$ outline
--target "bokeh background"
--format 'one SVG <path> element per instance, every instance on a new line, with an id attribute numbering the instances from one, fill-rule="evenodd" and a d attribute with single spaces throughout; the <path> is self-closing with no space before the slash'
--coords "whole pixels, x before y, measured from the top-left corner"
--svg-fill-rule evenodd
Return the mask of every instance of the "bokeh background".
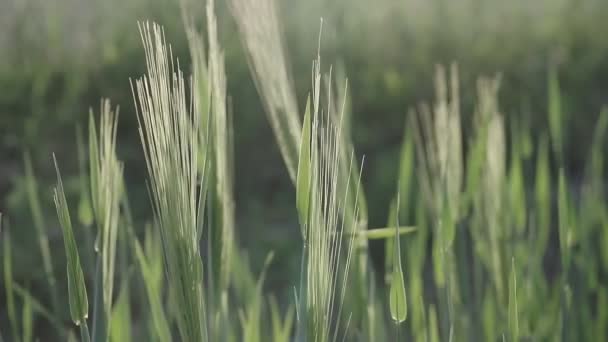
<path id="1" fill-rule="evenodd" d="M 311 84 L 311 60 L 316 56 L 321 16 L 324 24 L 320 50 L 325 65 L 342 65 L 348 76 L 353 112 L 353 138 L 358 159 L 365 157 L 363 184 L 367 195 L 371 227 L 385 226 L 389 202 L 394 193 L 398 159 L 408 109 L 433 98 L 433 75 L 436 64 L 458 63 L 460 70 L 464 121 L 472 112 L 476 77 L 501 73 L 500 107 L 507 118 L 514 117 L 529 123 L 537 134 L 547 131 L 547 81 L 550 70 L 557 73 L 562 93 L 562 107 L 567 114 L 565 160 L 571 186 L 576 186 L 599 112 L 608 101 L 608 19 L 608 1 L 600 0 L 375 0 L 278 0 L 285 44 L 301 108 Z M 149 201 L 145 186 L 145 171 L 129 79 L 144 74 L 144 58 L 136 21 L 153 20 L 163 25 L 179 61 L 189 70 L 187 45 L 177 0 L 0 0 L 0 209 L 9 223 L 12 235 L 15 280 L 44 299 L 45 281 L 42 276 L 24 179 L 24 153 L 29 152 L 39 185 L 44 219 L 50 230 L 51 247 L 59 279 L 66 279 L 61 233 L 53 206 L 51 191 L 55 179 L 51 155 L 56 152 L 64 173 L 67 189 L 76 204 L 80 185 L 76 143 L 79 127 L 86 127 L 90 107 L 97 110 L 102 96 L 120 106 L 118 154 L 125 163 L 125 172 L 136 219 L 149 217 Z M 282 293 L 294 286 L 288 280 L 297 278 L 300 245 L 294 192 L 248 68 L 246 56 L 226 3 L 217 0 L 220 41 L 225 51 L 228 87 L 234 119 L 237 224 L 239 244 L 259 266 L 269 250 L 275 250 L 275 261 L 268 275 L 268 286 Z M 4 321 L 4 296 L 0 293 L 0 321 Z M 372 254 L 381 257 L 380 247 L 372 244 Z"/>

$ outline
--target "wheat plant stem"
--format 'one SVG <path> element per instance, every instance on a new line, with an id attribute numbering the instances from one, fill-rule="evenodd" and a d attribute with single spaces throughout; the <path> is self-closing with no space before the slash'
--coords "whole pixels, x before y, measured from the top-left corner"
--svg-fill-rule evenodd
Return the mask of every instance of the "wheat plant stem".
<path id="1" fill-rule="evenodd" d="M 307 274 L 306 276 L 307 254 L 308 244 L 304 241 L 303 246 L 301 264 L 300 275 L 300 279 L 298 305 L 299 310 L 298 317 L 297 335 L 296 342 L 303 342 L 307 341 L 307 303 L 306 284 Z"/>
<path id="2" fill-rule="evenodd" d="M 81 341 L 84 342 L 89 342 L 91 341 L 88 327 L 86 320 L 83 320 L 83 321 L 80 328 L 81 337 Z"/>

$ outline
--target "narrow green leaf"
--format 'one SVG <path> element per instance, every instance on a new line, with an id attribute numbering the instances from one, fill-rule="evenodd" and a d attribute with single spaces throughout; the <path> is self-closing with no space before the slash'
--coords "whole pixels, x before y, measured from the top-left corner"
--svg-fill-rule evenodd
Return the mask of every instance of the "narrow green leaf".
<path id="1" fill-rule="evenodd" d="M 523 233 L 525 228 L 526 223 L 527 209 L 526 202 L 525 185 L 521 159 L 519 153 L 514 153 L 512 164 L 509 176 L 509 190 L 510 208 L 512 211 L 514 218 L 517 233 Z"/>
<path id="2" fill-rule="evenodd" d="M 558 207 L 559 229 L 559 239 L 562 264 L 564 271 L 568 269 L 570 258 L 570 238 L 571 238 L 569 218 L 569 209 L 567 189 L 565 177 L 563 169 L 560 169 L 558 191 Z"/>
<path id="3" fill-rule="evenodd" d="M 402 207 L 399 211 L 408 209 L 402 206 L 408 206 L 409 196 L 414 178 L 413 176 L 414 172 L 414 142 L 412 136 L 407 128 L 404 131 L 404 140 L 402 144 L 401 151 L 399 169 L 399 175 L 398 182 L 399 188 L 398 192 L 400 197 L 400 203 Z"/>
<path id="4" fill-rule="evenodd" d="M 12 268 L 12 254 L 10 234 L 8 230 L 6 230 L 2 238 L 3 242 L 3 268 L 4 284 L 6 296 L 6 311 L 7 311 L 12 333 L 14 340 L 18 339 L 18 334 L 16 310 L 13 286 L 14 284 Z M 2 224 L 2 218 L 0 212 L 0 228 Z"/>
<path id="5" fill-rule="evenodd" d="M 296 197 L 296 201 L 303 238 L 306 239 L 306 231 L 308 224 L 308 219 L 310 195 L 310 189 L 311 181 L 310 177 L 311 173 L 311 152 L 310 148 L 311 140 L 311 120 L 310 97 L 309 96 L 306 103 L 306 108 L 304 116 L 304 122 L 300 144 L 300 149 L 297 174 Z"/>
<path id="6" fill-rule="evenodd" d="M 496 305 L 494 301 L 494 297 L 490 293 L 490 291 L 486 291 L 483 299 L 482 306 L 482 321 L 484 336 L 484 341 L 497 341 L 497 330 L 498 321 L 496 315 Z"/>
<path id="7" fill-rule="evenodd" d="M 110 331 L 110 341 L 115 342 L 130 341 L 132 340 L 131 329 L 130 302 L 129 284 L 128 279 L 123 282 L 118 299 L 113 307 L 111 318 Z"/>
<path id="8" fill-rule="evenodd" d="M 33 328 L 34 314 L 32 309 L 32 305 L 30 297 L 23 297 L 22 320 L 22 327 L 23 331 L 22 336 L 22 342 L 33 342 Z"/>
<path id="9" fill-rule="evenodd" d="M 45 226 L 38 190 L 38 186 L 32 165 L 30 154 L 27 151 L 24 155 L 24 164 L 27 195 L 33 222 L 36 233 L 38 239 L 38 243 L 42 259 L 42 264 L 49 286 L 49 290 L 54 311 L 59 310 L 59 301 L 57 291 L 56 280 L 53 268 L 52 257 L 47 232 L 47 227 Z"/>
<path id="10" fill-rule="evenodd" d="M 270 296 L 269 300 L 270 314 L 271 312 L 272 341 L 277 342 L 289 342 L 293 326 L 294 312 L 295 312 L 293 306 L 289 306 L 287 310 L 286 314 L 283 315 L 280 311 L 276 298 L 274 296 Z"/>
<path id="11" fill-rule="evenodd" d="M 385 276 L 386 284 L 390 286 L 390 281 L 394 267 L 393 264 L 395 260 L 394 256 L 396 247 L 394 237 L 394 228 L 390 228 L 393 239 L 385 239 Z M 394 198 L 391 202 L 389 207 L 388 226 L 393 227 L 397 227 L 397 223 L 398 207 L 397 209 L 398 198 Z"/>
<path id="12" fill-rule="evenodd" d="M 401 260 L 400 240 L 397 227 L 394 228 L 394 233 L 396 248 L 394 256 L 396 260 L 393 263 L 393 273 L 391 279 L 390 291 L 389 296 L 390 312 L 393 320 L 398 324 L 399 324 L 406 320 L 407 316 L 407 303 L 404 280 L 402 265 Z"/>
<path id="13" fill-rule="evenodd" d="M 553 151 L 561 163 L 563 144 L 563 134 L 562 130 L 563 122 L 563 117 L 561 101 L 561 96 L 558 78 L 555 70 L 551 70 L 549 74 L 548 87 L 548 106 L 549 126 Z"/>
<path id="14" fill-rule="evenodd" d="M 433 268 L 435 279 L 436 285 L 439 287 L 444 287 L 446 282 L 444 263 L 443 255 L 444 251 L 440 242 L 440 237 L 433 241 L 432 248 L 432 256 Z"/>
<path id="15" fill-rule="evenodd" d="M 509 280 L 509 290 L 508 313 L 508 325 L 509 331 L 510 341 L 515 342 L 519 341 L 519 327 L 518 316 L 517 293 L 517 285 L 516 272 L 514 258 L 512 260 L 512 265 Z"/>
<path id="16" fill-rule="evenodd" d="M 54 199 L 57 212 L 62 229 L 67 262 L 68 293 L 69 297 L 70 312 L 73 322 L 78 325 L 85 322 L 88 316 L 88 301 L 83 272 L 81 266 L 76 242 L 74 236 L 69 211 L 62 181 L 55 155 L 53 153 L 53 158 L 57 176 L 57 185 L 54 192 Z"/>
<path id="17" fill-rule="evenodd" d="M 88 161 L 88 159 L 85 151 L 87 148 L 83 141 L 81 125 L 77 125 L 76 130 L 76 144 L 79 169 L 80 195 L 77 211 L 79 222 L 86 227 L 87 231 L 89 231 L 89 227 L 93 224 L 94 217 L 93 216 L 93 209 L 91 204 L 89 178 L 87 171 L 87 162 L 91 163 L 94 161 Z M 89 120 L 93 119 L 92 109 L 89 114 Z"/>
<path id="18" fill-rule="evenodd" d="M 431 305 L 429 311 L 429 342 L 440 342 L 440 338 L 437 313 L 434 305 Z"/>
<path id="19" fill-rule="evenodd" d="M 62 322 L 46 308 L 35 298 L 26 290 L 20 286 L 15 282 L 12 287 L 16 294 L 20 296 L 24 302 L 28 301 L 32 307 L 32 311 L 39 314 L 51 323 L 56 330 L 59 335 L 61 336 L 65 335 L 64 327 Z"/>
<path id="20" fill-rule="evenodd" d="M 89 116 L 89 157 L 90 183 L 91 203 L 88 204 L 93 206 L 92 207 L 95 217 L 99 217 L 99 204 L 95 195 L 99 193 L 98 186 L 100 177 L 99 172 L 100 168 L 99 161 L 100 160 L 98 143 L 97 132 L 93 112 L 91 109 Z M 85 196 L 87 195 L 82 195 L 81 201 Z M 90 218 L 88 217 L 84 217 L 85 220 Z M 82 213 L 86 215 L 89 213 Z M 84 211 L 88 209 L 83 209 Z"/>
<path id="21" fill-rule="evenodd" d="M 548 150 L 546 139 L 541 139 L 539 146 L 536 169 L 535 185 L 536 211 L 538 235 L 536 239 L 537 243 L 537 253 L 544 253 L 549 236 L 549 232 L 551 221 L 551 215 L 550 211 L 551 205 L 551 179 L 549 168 Z"/>
<path id="22" fill-rule="evenodd" d="M 149 232 L 146 238 L 146 255 L 144 252 L 138 240 L 133 236 L 133 244 L 135 252 L 135 256 L 138 262 L 149 303 L 155 334 L 160 341 L 172 341 L 169 326 L 162 303 L 162 291 L 161 287 L 162 281 L 162 256 L 158 252 L 161 247 L 156 238 Z"/>
<path id="23" fill-rule="evenodd" d="M 597 306 L 598 310 L 597 317 L 595 324 L 595 335 L 598 341 L 606 341 L 606 338 L 608 338 L 608 326 L 604 323 L 608 321 L 608 298 L 607 294 L 606 287 L 600 287 L 598 291 L 598 295 Z"/>
<path id="24" fill-rule="evenodd" d="M 384 228 L 379 228 L 360 231 L 357 234 L 359 237 L 370 240 L 383 239 L 394 238 L 395 234 L 395 228 L 386 227 Z M 397 235 L 403 235 L 412 233 L 416 231 L 416 227 L 412 226 L 402 226 L 397 229 Z"/>

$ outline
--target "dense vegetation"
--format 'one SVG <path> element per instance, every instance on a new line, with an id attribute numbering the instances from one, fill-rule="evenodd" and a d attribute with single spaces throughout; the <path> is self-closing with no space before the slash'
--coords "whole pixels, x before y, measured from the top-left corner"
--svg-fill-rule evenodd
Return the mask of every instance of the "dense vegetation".
<path id="1" fill-rule="evenodd" d="M 58 340 L 243 341 L 524 340 L 606 340 L 608 321 L 606 283 L 608 231 L 604 160 L 608 112 L 600 111 L 603 97 L 592 85 L 601 85 L 605 45 L 587 27 L 606 25 L 597 18 L 608 9 L 600 2 L 578 7 L 567 1 L 549 1 L 525 12 L 547 11 L 552 19 L 570 17 L 559 29 L 549 18 L 540 24 L 515 14 L 524 4 L 486 9 L 482 3 L 460 7 L 439 1 L 427 5 L 410 1 L 367 11 L 359 1 L 327 8 L 321 28 L 278 10 L 272 1 L 232 0 L 226 4 L 156 2 L 156 17 L 166 28 L 143 20 L 138 29 L 101 33 L 101 37 L 121 36 L 119 47 L 100 43 L 85 56 L 63 52 L 40 65 L 32 47 L 8 55 L 26 74 L 10 78 L 16 71 L 3 66 L 2 123 L 2 186 L 12 185 L 2 205 L 3 310 L 0 314 L 0 337 L 7 341 Z M 84 122 L 81 117 L 83 102 L 109 94 Z M 401 32 L 386 28 L 395 18 L 408 19 Z M 270 228 L 266 207 L 272 208 L 274 220 L 289 222 Z M 440 18 L 444 30 L 438 30 L 422 18 Z M 321 3 L 305 6 L 287 3 L 315 14 Z M 506 18 L 519 20 L 506 28 L 496 24 Z M 577 56 L 585 46 L 593 47 L 579 63 Z M 470 21 L 472 8 L 487 14 Z M 363 28 L 351 16 L 362 10 Z M 230 45 L 237 34 L 243 50 Z M 557 39 L 559 49 L 541 47 Z M 11 179 L 15 162 L 23 172 Z M 246 71 L 250 73 L 258 93 L 253 93 Z M 568 91 L 583 83 L 589 91 Z M 69 169 L 79 169 L 75 176 L 66 177 Z M 118 78 L 125 86 L 109 87 Z M 386 33 L 381 41 L 368 35 Z M 51 178 L 54 192 L 46 190 Z M 27 30 L 15 31 L 29 38 Z"/>

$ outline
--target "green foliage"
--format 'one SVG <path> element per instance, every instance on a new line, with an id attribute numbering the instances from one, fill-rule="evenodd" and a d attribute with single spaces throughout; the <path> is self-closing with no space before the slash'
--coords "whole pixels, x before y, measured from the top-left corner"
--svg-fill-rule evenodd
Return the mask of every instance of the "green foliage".
<path id="1" fill-rule="evenodd" d="M 143 280 L 146 291 L 150 313 L 152 320 L 152 325 L 153 335 L 160 341 L 172 341 L 168 322 L 162 302 L 163 296 L 162 286 L 163 282 L 163 267 L 162 262 L 161 245 L 158 236 L 152 230 L 148 230 L 145 241 L 145 252 L 137 239 L 133 239 L 133 248 Z"/>
<path id="2" fill-rule="evenodd" d="M 54 192 L 54 199 L 57 210 L 57 213 L 62 230 L 66 255 L 69 299 L 70 312 L 72 321 L 77 325 L 85 325 L 88 314 L 88 300 L 82 267 L 81 267 L 77 244 L 75 239 L 68 207 L 63 184 L 55 156 L 53 156 L 57 175 L 57 186 Z"/>
<path id="3" fill-rule="evenodd" d="M 509 279 L 509 291 L 508 310 L 508 314 L 509 340 L 514 342 L 519 341 L 519 330 L 517 298 L 517 278 L 516 273 L 515 262 L 512 258 L 512 262 Z"/>
<path id="4" fill-rule="evenodd" d="M 271 296 L 269 300 L 270 309 L 272 326 L 272 341 L 279 342 L 289 342 L 290 340 L 293 325 L 294 315 L 294 311 L 293 307 L 289 307 L 282 320 L 281 316 L 282 314 L 278 306 L 276 298 Z"/>
<path id="5" fill-rule="evenodd" d="M 394 230 L 394 238 L 396 247 L 394 256 L 395 260 L 393 262 L 393 269 L 389 293 L 390 312 L 393 320 L 397 324 L 399 324 L 406 320 L 407 316 L 407 303 L 405 285 L 403 273 L 403 268 L 401 262 L 401 256 L 400 239 L 397 227 Z"/>
<path id="6" fill-rule="evenodd" d="M 134 83 L 140 128 L 141 141 L 144 148 L 150 181 L 151 195 L 156 219 L 160 227 L 170 292 L 179 310 L 175 316 L 182 341 L 201 341 L 207 337 L 207 329 L 204 323 L 204 303 L 202 283 L 202 262 L 199 252 L 199 237 L 198 228 L 202 221 L 200 199 L 205 193 L 207 186 L 206 174 L 199 175 L 198 165 L 199 131 L 198 117 L 194 114 L 198 110 L 187 104 L 185 81 L 180 70 L 172 68 L 173 63 L 160 26 L 148 23 L 139 25 L 146 54 L 146 61 L 149 74 Z M 203 179 L 199 190 L 199 177 Z"/>
<path id="7" fill-rule="evenodd" d="M 43 264 L 45 275 L 48 281 L 50 294 L 52 299 L 53 309 L 56 313 L 59 308 L 59 301 L 57 293 L 57 286 L 53 268 L 52 259 L 46 225 L 45 227 L 38 190 L 38 187 L 32 165 L 30 154 L 26 152 L 24 157 L 25 177 L 28 199 L 34 225 L 38 238 L 38 242 Z"/>
<path id="8" fill-rule="evenodd" d="M 310 96 L 309 96 L 306 103 L 306 107 L 304 117 L 304 123 L 301 140 L 298 165 L 296 191 L 296 200 L 299 217 L 300 225 L 302 228 L 302 235 L 303 239 L 306 239 L 307 235 L 309 211 L 309 206 L 311 194 L 311 185 L 310 181 L 311 173 L 311 153 L 310 149 L 311 133 L 311 126 L 312 122 L 310 104 Z"/>
<path id="9" fill-rule="evenodd" d="M 113 342 L 128 341 L 132 340 L 132 334 L 131 330 L 132 324 L 130 308 L 130 293 L 128 280 L 125 280 L 122 284 L 118 298 L 111 315 L 110 331 L 109 336 L 110 336 L 109 340 Z"/>
<path id="10" fill-rule="evenodd" d="M 253 241 L 237 239 L 237 224 L 250 225 L 246 217 L 237 221 L 234 199 L 243 194 L 235 188 L 235 172 L 245 153 L 234 151 L 233 118 L 224 61 L 234 57 L 220 47 L 214 2 L 206 2 L 206 36 L 198 31 L 195 4 L 180 2 L 193 66 L 191 88 L 164 34 L 160 25 L 140 24 L 140 33 L 145 47 L 147 75 L 131 83 L 154 216 L 133 217 L 122 166 L 117 157 L 118 119 L 106 101 L 102 102 L 99 128 L 90 114 L 88 156 L 78 133 L 77 140 L 80 180 L 63 182 L 55 159 L 57 182 L 54 197 L 65 246 L 70 317 L 79 326 L 83 341 L 120 341 L 138 338 L 154 341 L 309 341 L 426 340 L 430 341 L 521 340 L 605 340 L 608 298 L 604 274 L 608 266 L 608 219 L 604 186 L 607 111 L 600 113 L 589 146 L 569 138 L 574 130 L 566 115 L 575 96 L 562 87 L 571 71 L 553 66 L 545 83 L 547 128 L 537 132 L 538 124 L 512 113 L 512 103 L 505 107 L 499 85 L 509 82 L 508 76 L 478 79 L 476 91 L 471 91 L 471 76 L 477 72 L 465 58 L 462 90 L 458 67 L 436 67 L 433 102 L 408 113 L 399 156 L 390 162 L 398 182 L 390 183 L 392 196 L 380 202 L 373 182 L 390 177 L 372 171 L 366 197 L 361 183 L 362 169 L 353 151 L 362 138 L 351 134 L 351 122 L 371 126 L 357 113 L 371 108 L 357 106 L 370 97 L 381 103 L 385 98 L 375 86 L 350 98 L 344 70 L 339 67 L 322 78 L 320 56 L 313 64 L 312 90 L 300 125 L 296 90 L 283 46 L 278 11 L 272 1 L 231 0 L 230 4 L 265 109 L 288 175 L 295 186 L 295 202 L 302 240 L 300 280 L 287 274 L 266 277 L 270 257 L 258 272 L 259 260 L 240 250 L 240 242 L 252 249 L 260 246 Z M 16 239 L 3 232 L 3 275 L 8 323 L 13 341 L 31 341 L 40 338 L 39 321 L 49 321 L 59 340 L 76 341 L 73 333 L 61 324 L 63 313 L 51 252 L 53 231 L 44 216 L 43 182 L 34 178 L 35 155 L 24 154 L 24 201 L 29 204 L 43 271 L 32 280 L 48 282 L 48 299 L 20 284 Z M 568 160 L 570 152 L 581 149 L 585 167 L 580 187 Z M 397 95 L 410 86 L 397 72 L 387 71 L 384 80 Z M 373 268 L 368 250 L 373 239 L 385 247 L 383 267 Z M 78 225 L 72 226 L 66 196 L 78 193 Z M 385 217 L 388 210 L 387 228 L 370 228 L 368 218 Z M 90 317 L 85 279 L 91 279 L 95 295 Z M 235 108 L 247 106 L 246 95 L 235 92 Z M 289 295 L 273 291 L 279 282 L 287 284 Z M 97 241 L 78 238 L 89 233 L 94 225 Z M 373 66 L 367 66 L 353 76 L 360 81 Z M 83 257 L 82 268 L 79 251 L 91 251 L 96 258 Z M 41 74 L 36 94 L 48 83 Z M 400 125 L 382 132 L 389 139 Z M 29 135 L 35 135 L 38 125 L 32 120 Z M 116 281 L 121 284 L 117 296 L 112 293 Z M 376 162 L 374 149 L 363 148 Z M 258 172 L 245 167 L 246 178 Z M 369 46 L 383 45 L 376 39 L 370 39 Z M 372 55 L 384 64 L 384 53 Z M 347 14 L 343 26 L 352 28 Z M 133 173 L 139 176 L 143 171 L 133 166 Z M 94 322 L 90 336 L 87 320 Z"/>
<path id="11" fill-rule="evenodd" d="M 10 237 L 10 233 L 7 231 L 3 233 L 3 275 L 6 298 L 6 308 L 10 323 L 11 331 L 13 338 L 18 339 L 17 317 L 16 314 L 15 299 L 13 287 L 12 255 Z M 2 216 L 0 213 L 0 229 L 2 226 Z"/>
<path id="12" fill-rule="evenodd" d="M 559 162 L 562 162 L 563 156 L 563 148 L 564 142 L 563 131 L 564 122 L 561 101 L 562 97 L 560 93 L 559 83 L 557 73 L 554 69 L 549 73 L 548 88 L 548 111 L 549 131 L 550 133 L 553 151 Z"/>

